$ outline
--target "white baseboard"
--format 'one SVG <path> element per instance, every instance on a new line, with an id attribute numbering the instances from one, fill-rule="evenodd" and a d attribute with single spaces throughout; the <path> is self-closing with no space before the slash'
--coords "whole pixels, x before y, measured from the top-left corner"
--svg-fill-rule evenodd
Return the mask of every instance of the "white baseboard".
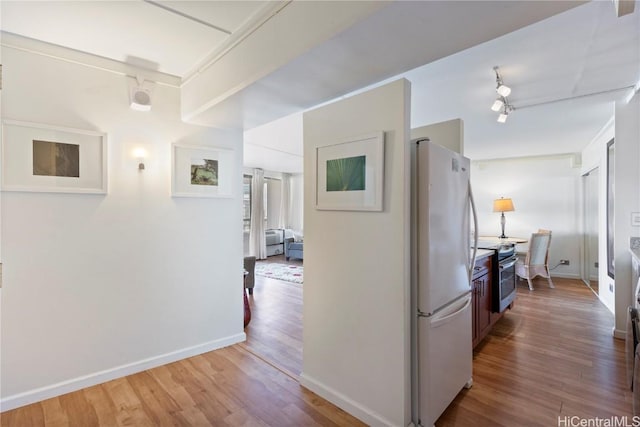
<path id="1" fill-rule="evenodd" d="M 238 334 L 156 356 L 128 364 L 119 366 L 68 380 L 54 384 L 7 397 L 0 400 L 0 412 L 6 411 L 51 398 L 133 374 L 180 360 L 232 345 L 246 340 L 245 332 Z"/>
<path id="2" fill-rule="evenodd" d="M 626 330 L 621 330 L 615 328 L 615 326 L 612 330 L 614 338 L 625 340 L 626 338 Z"/>
<path id="3" fill-rule="evenodd" d="M 299 376 L 301 385 L 308 389 L 354 416 L 370 426 L 375 427 L 379 426 L 384 427 L 393 426 L 393 423 L 372 410 L 354 401 L 350 398 L 313 378 L 303 373 Z"/>

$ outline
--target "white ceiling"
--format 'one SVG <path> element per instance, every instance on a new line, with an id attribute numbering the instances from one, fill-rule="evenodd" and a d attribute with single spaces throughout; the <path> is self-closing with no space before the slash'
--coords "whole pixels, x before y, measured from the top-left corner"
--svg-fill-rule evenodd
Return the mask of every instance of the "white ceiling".
<path id="1" fill-rule="evenodd" d="M 272 7 L 269 1 L 162 1 L 140 0 L 116 1 L 48 1 L 2 0 L 2 30 L 8 32 L 154 70 L 180 77 L 188 76 L 199 65 L 270 12 Z"/>
<path id="2" fill-rule="evenodd" d="M 462 116 L 465 123 L 465 154 L 473 159 L 483 159 L 579 152 L 590 142 L 613 115 L 614 101 L 628 95 L 632 89 L 609 91 L 634 85 L 640 80 L 640 11 L 617 19 L 612 3 L 608 1 L 597 1 L 579 7 L 404 74 L 413 83 L 412 117 L 411 122 L 414 127 Z M 496 97 L 493 65 L 499 65 L 503 81 L 513 89 L 508 101 L 516 108 L 503 125 L 496 121 L 497 114 L 489 109 Z M 583 96 L 602 92 L 609 92 L 596 96 Z"/>
<path id="3" fill-rule="evenodd" d="M 640 79 L 640 14 L 636 5 L 635 13 L 618 18 L 612 1 L 593 1 L 520 29 L 350 93 L 345 96 L 403 77 L 412 82 L 412 127 L 458 118 L 464 119 L 465 155 L 475 160 L 561 154 L 579 152 L 591 141 L 613 116 L 615 100 L 625 99 Z M 497 114 L 489 109 L 496 98 L 494 65 L 499 65 L 504 82 L 513 89 L 509 101 L 515 108 L 504 125 L 496 122 Z M 254 140 L 260 135 L 261 145 L 272 147 L 279 142 L 277 138 L 269 139 L 268 126 L 261 126 L 245 134 Z M 302 144 L 301 120 L 290 120 L 291 126 L 300 126 L 298 144 Z M 302 172 L 301 159 L 297 171 Z M 274 159 L 280 155 L 274 151 Z"/>
<path id="4" fill-rule="evenodd" d="M 412 127 L 459 117 L 465 121 L 465 154 L 474 159 L 562 153 L 580 151 L 613 114 L 613 100 L 626 96 L 628 90 L 546 104 L 550 101 L 635 85 L 640 77 L 640 14 L 637 3 L 633 14 L 618 18 L 611 0 L 598 0 L 581 6 L 579 2 L 517 1 L 393 2 L 356 26 L 336 36 L 249 88 L 219 107 L 226 119 L 230 111 L 242 118 L 245 128 L 301 110 L 392 76 L 407 77 L 412 83 Z M 288 2 L 204 1 L 2 1 L 1 30 L 188 79 L 197 69 L 262 24 Z M 302 119 L 296 114 L 246 133 L 245 165 L 299 173 L 302 169 Z M 514 89 L 509 101 L 517 108 L 505 124 L 498 124 L 489 107 L 495 98 L 493 66 L 499 64 L 505 83 Z M 532 25 L 525 26 L 570 7 L 574 8 Z M 292 80 L 292 76 L 307 72 L 307 80 Z"/>

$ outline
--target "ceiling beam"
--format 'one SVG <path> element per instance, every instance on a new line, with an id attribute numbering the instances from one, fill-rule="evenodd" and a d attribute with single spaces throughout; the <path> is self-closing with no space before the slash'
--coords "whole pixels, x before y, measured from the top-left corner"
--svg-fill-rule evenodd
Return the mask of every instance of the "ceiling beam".
<path id="1" fill-rule="evenodd" d="M 224 33 L 231 36 L 231 31 L 227 29 L 217 26 L 209 22 L 203 20 L 170 7 L 157 1 L 149 0 L 143 0 L 146 4 L 152 5 L 165 10 L 169 12 L 213 29 Z"/>

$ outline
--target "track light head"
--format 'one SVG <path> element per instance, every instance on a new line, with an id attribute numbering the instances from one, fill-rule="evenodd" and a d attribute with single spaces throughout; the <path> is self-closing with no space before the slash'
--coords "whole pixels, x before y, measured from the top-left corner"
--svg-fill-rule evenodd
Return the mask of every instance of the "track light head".
<path id="1" fill-rule="evenodd" d="M 502 108 L 504 104 L 504 102 L 502 98 L 500 97 L 496 99 L 491 107 L 491 110 L 497 112 L 499 112 Z"/>
<path id="2" fill-rule="evenodd" d="M 507 97 L 511 93 L 511 89 L 507 86 L 505 85 L 501 82 L 499 82 L 497 87 L 496 90 L 499 95 L 503 97 Z"/>

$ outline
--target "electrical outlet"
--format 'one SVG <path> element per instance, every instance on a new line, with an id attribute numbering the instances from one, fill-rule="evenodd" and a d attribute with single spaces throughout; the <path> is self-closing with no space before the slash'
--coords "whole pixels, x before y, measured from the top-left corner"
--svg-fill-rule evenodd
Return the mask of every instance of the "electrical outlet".
<path id="1" fill-rule="evenodd" d="M 570 265 L 570 261 L 568 260 L 560 260 L 560 265 Z"/>

